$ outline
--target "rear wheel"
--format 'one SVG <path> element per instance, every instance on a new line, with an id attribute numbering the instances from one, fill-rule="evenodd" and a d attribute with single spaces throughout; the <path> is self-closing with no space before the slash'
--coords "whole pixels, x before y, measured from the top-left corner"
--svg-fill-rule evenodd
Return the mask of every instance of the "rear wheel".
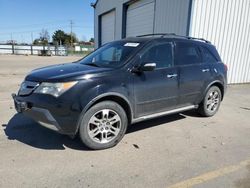
<path id="1" fill-rule="evenodd" d="M 203 100 L 199 106 L 198 111 L 202 116 L 209 117 L 215 115 L 218 110 L 220 106 L 221 100 L 221 93 L 220 89 L 216 86 L 212 86 L 207 92 L 204 99 Z"/>
<path id="2" fill-rule="evenodd" d="M 128 122 L 126 114 L 122 107 L 118 104 L 114 102 L 110 101 L 105 101 L 97 104 L 92 107 L 81 117 L 79 133 L 82 141 L 86 146 L 92 149 L 104 149 L 109 148 L 114 146 L 121 140 L 124 135 L 126 131 Z"/>

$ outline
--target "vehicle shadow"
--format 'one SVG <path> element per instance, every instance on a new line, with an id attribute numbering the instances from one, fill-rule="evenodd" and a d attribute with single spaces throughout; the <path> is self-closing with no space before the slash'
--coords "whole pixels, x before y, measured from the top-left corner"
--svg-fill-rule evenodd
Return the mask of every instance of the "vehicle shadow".
<path id="1" fill-rule="evenodd" d="M 190 110 L 188 111 L 182 112 L 182 114 L 186 116 L 200 118 L 205 118 L 196 111 L 198 110 Z"/>
<path id="2" fill-rule="evenodd" d="M 3 124 L 5 134 L 9 140 L 16 140 L 20 142 L 36 148 L 48 150 L 63 150 L 67 148 L 76 150 L 91 151 L 91 150 L 84 146 L 81 142 L 79 137 L 72 139 L 66 135 L 62 135 L 53 131 L 48 129 L 41 126 L 30 118 L 27 117 L 21 114 L 16 114 L 9 120 L 8 124 Z M 138 131 L 150 128 L 174 121 L 180 120 L 186 117 L 180 114 L 174 114 L 176 115 L 171 115 L 153 119 L 154 120 L 149 120 L 129 126 L 126 134 L 129 134 Z"/>
<path id="3" fill-rule="evenodd" d="M 77 150 L 90 150 L 82 144 L 79 138 L 79 137 L 72 139 L 66 135 L 62 135 L 53 131 L 43 127 L 31 119 L 21 114 L 15 114 L 9 121 L 7 125 L 2 125 L 5 127 L 4 131 L 9 140 L 16 140 L 23 143 L 36 148 L 50 150 L 50 149 L 55 150 L 64 150 L 66 147 Z"/>
<path id="4" fill-rule="evenodd" d="M 138 131 L 143 130 L 164 124 L 179 120 L 186 118 L 186 117 L 180 114 L 172 114 L 174 115 L 161 116 L 163 117 L 156 118 L 149 120 L 144 121 L 139 123 L 134 124 L 128 127 L 127 131 L 127 135 L 128 134 Z"/>

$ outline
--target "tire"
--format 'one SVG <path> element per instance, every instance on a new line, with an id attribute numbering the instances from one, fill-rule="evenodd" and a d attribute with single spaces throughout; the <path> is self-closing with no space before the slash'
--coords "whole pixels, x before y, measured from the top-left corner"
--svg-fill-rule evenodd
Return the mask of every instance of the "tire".
<path id="1" fill-rule="evenodd" d="M 127 128 L 128 122 L 127 116 L 123 108 L 118 104 L 114 102 L 110 101 L 104 101 L 95 105 L 88 110 L 85 114 L 81 115 L 79 123 L 80 123 L 79 132 L 80 138 L 84 145 L 91 149 L 97 150 L 110 148 L 118 144 L 123 137 L 125 133 Z"/>
<path id="2" fill-rule="evenodd" d="M 203 100 L 200 104 L 198 109 L 198 113 L 205 117 L 210 117 L 216 114 L 220 106 L 222 95 L 221 96 L 221 91 L 217 86 L 213 86 L 211 87 L 210 87 L 205 96 Z"/>

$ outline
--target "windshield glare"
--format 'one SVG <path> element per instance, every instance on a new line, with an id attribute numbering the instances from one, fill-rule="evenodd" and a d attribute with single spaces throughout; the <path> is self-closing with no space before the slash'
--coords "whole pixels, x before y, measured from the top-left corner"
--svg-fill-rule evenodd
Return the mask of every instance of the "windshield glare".
<path id="1" fill-rule="evenodd" d="M 120 41 L 118 42 L 112 42 L 105 45 L 101 47 L 92 53 L 81 60 L 80 61 L 81 64 L 92 65 L 92 66 L 103 67 L 109 67 L 113 68 L 121 66 L 127 59 L 140 45 L 140 43 L 136 42 L 128 42 Z"/>

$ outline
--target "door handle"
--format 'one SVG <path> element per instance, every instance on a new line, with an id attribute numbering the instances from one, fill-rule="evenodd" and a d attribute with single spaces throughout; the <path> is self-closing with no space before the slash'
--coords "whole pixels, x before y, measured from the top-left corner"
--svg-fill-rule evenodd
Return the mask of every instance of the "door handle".
<path id="1" fill-rule="evenodd" d="M 209 69 L 202 69 L 202 72 L 209 72 L 211 70 Z"/>
<path id="2" fill-rule="evenodd" d="M 169 74 L 168 73 L 167 78 L 171 78 L 179 76 L 176 74 Z"/>

